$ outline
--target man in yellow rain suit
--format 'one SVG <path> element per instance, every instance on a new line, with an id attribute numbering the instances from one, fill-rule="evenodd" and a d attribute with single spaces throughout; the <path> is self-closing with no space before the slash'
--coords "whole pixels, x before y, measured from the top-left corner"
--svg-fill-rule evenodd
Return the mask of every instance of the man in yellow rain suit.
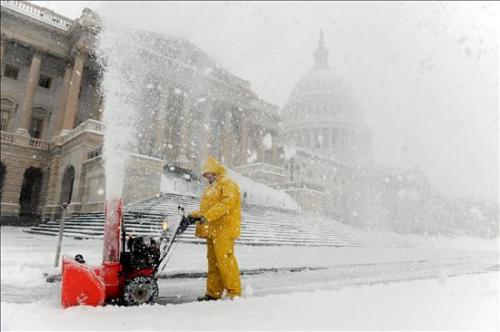
<path id="1" fill-rule="evenodd" d="M 239 267 L 234 252 L 234 242 L 240 235 L 241 206 L 240 199 L 240 193 L 238 185 L 227 176 L 224 167 L 214 158 L 209 156 L 202 170 L 202 176 L 208 179 L 209 183 L 202 194 L 199 210 L 189 214 L 195 218 L 201 218 L 202 222 L 196 224 L 196 236 L 207 239 L 208 272 L 205 296 L 198 298 L 198 300 L 216 300 L 222 298 L 225 289 L 227 298 L 233 298 L 241 295 L 241 287 Z"/>

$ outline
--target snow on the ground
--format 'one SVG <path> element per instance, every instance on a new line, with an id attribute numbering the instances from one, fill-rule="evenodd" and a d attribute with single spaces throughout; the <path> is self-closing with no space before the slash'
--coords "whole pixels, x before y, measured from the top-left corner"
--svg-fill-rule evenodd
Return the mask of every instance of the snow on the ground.
<path id="1" fill-rule="evenodd" d="M 195 196 L 199 195 L 200 191 L 194 183 L 184 178 L 176 176 L 162 174 L 160 181 L 160 191 L 163 193 L 169 193 L 185 195 Z"/>
<path id="2" fill-rule="evenodd" d="M 228 169 L 228 175 L 240 186 L 241 200 L 247 203 L 296 210 L 301 210 L 300 206 L 289 194 L 284 191 L 275 189 L 261 183 L 256 182 L 248 177 L 242 175 L 234 170 Z M 202 188 L 199 188 L 195 182 L 188 181 L 180 176 L 174 175 L 168 173 L 161 175 L 160 191 L 163 193 L 170 193 L 188 195 L 199 195 Z M 246 197 L 244 197 L 244 193 L 246 193 Z"/>
<path id="3" fill-rule="evenodd" d="M 352 247 L 329 248 L 321 247 L 287 246 L 253 246 L 237 245 L 235 251 L 241 269 L 293 267 L 319 267 L 343 264 L 378 263 L 422 260 L 436 258 L 442 259 L 475 255 L 485 252 L 498 252 L 498 239 L 489 240 L 469 238 L 452 239 L 441 237 L 437 239 L 412 236 L 412 240 L 418 240 L 419 246 L 412 248 L 394 248 L 374 247 L 370 248 Z M 53 267 L 56 247 L 56 237 L 36 235 L 22 232 L 22 228 L 16 227 L 1 227 L 1 279 L 2 285 L 20 286 L 45 283 L 43 273 L 55 274 L 59 272 L 58 268 Z M 166 272 L 206 271 L 206 247 L 202 245 L 176 243 L 173 248 L 172 255 L 167 267 Z M 62 253 L 70 255 L 82 254 L 89 265 L 100 265 L 102 258 L 102 240 L 95 239 L 89 240 L 77 240 L 70 238 L 63 238 Z"/>
<path id="4" fill-rule="evenodd" d="M 498 329 L 498 272 L 451 277 L 414 281 L 356 287 L 351 286 L 336 290 L 320 288 L 315 292 L 253 296 L 248 284 L 244 286 L 248 297 L 232 302 L 206 303 L 192 303 L 162 306 L 158 305 L 133 308 L 109 307 L 60 309 L 59 284 L 46 284 L 44 273 L 55 274 L 61 270 L 53 267 L 56 238 L 23 233 L 21 228 L 1 227 L 2 330 L 23 329 L 137 329 L 141 330 L 156 329 L 307 329 L 467 329 Z M 344 264 L 414 261 L 437 258 L 471 257 L 489 254 L 498 255 L 498 240 L 432 238 L 421 237 L 416 248 L 349 248 L 237 246 L 235 250 L 241 269 L 274 267 L 329 266 Z M 167 267 L 167 272 L 206 271 L 205 245 L 181 244 L 175 247 L 172 258 Z M 82 253 L 90 265 L 99 265 L 102 258 L 102 241 L 64 238 L 62 253 L 71 254 Z M 15 294 L 27 294 L 23 299 L 9 297 L 13 289 Z M 40 294 L 33 294 L 37 288 L 45 288 Z M 168 285 L 167 279 L 161 285 Z"/>
<path id="5" fill-rule="evenodd" d="M 275 189 L 261 183 L 256 182 L 249 178 L 244 176 L 233 170 L 228 170 L 229 175 L 240 187 L 240 191 L 243 201 L 243 196 L 246 191 L 247 194 L 246 203 L 255 204 L 297 210 L 301 210 L 300 206 L 289 194 L 284 191 Z"/>
<path id="6" fill-rule="evenodd" d="M 182 330 L 186 329 L 227 330 L 259 330 L 363 329 L 376 330 L 389 329 L 406 330 L 410 329 L 423 330 L 437 329 L 452 330 L 499 330 L 498 280 L 499 272 L 481 275 L 469 275 L 451 278 L 444 286 L 433 280 L 414 281 L 371 286 L 351 287 L 338 290 L 244 298 L 233 301 L 133 307 L 77 307 L 64 310 L 59 307 L 57 294 L 45 300 L 28 304 L 1 303 L 2 330 L 108 330 Z"/>

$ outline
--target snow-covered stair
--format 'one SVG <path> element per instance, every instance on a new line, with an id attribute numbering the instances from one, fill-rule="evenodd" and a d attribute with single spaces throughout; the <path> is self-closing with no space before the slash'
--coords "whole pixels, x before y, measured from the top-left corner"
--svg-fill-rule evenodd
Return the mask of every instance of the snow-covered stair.
<path id="1" fill-rule="evenodd" d="M 241 237 L 236 242 L 247 245 L 292 245 L 315 246 L 388 246 L 406 247 L 414 245 L 392 233 L 369 233 L 362 231 L 328 218 L 309 215 L 301 211 L 282 209 L 257 205 L 243 204 Z M 173 194 L 163 194 L 160 196 L 151 198 L 139 203 L 126 206 L 124 217 L 127 233 L 133 235 L 158 235 L 161 230 L 161 220 L 177 214 L 179 205 L 190 211 L 197 209 L 199 202 L 198 198 L 189 196 Z M 104 213 L 75 214 L 71 219 L 66 221 L 64 235 L 77 238 L 98 238 L 103 237 Z M 30 233 L 49 235 L 58 235 L 60 220 L 55 220 L 35 226 L 26 231 Z M 204 241 L 194 236 L 194 227 L 190 227 L 178 241 L 182 242 L 201 243 Z"/>

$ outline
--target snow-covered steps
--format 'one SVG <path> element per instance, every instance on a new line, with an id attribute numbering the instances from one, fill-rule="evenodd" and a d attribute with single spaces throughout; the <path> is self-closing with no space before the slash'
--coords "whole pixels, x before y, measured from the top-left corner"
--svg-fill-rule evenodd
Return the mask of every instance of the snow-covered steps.
<path id="1" fill-rule="evenodd" d="M 369 233 L 362 231 L 328 218 L 311 215 L 301 211 L 276 208 L 247 204 L 243 204 L 242 214 L 241 237 L 237 240 L 238 244 L 263 246 L 282 245 L 305 246 L 336 246 L 377 247 L 383 246 L 406 247 L 415 245 L 392 233 Z M 161 231 L 161 220 L 179 214 L 178 206 L 182 206 L 187 212 L 197 209 L 199 204 L 199 198 L 175 194 L 164 194 L 160 196 L 151 198 L 139 203 L 126 205 L 124 219 L 128 235 L 158 235 Z M 79 238 L 102 238 L 104 229 L 104 213 L 87 213 L 85 214 L 74 214 L 65 224 L 64 236 Z M 36 234 L 51 235 L 57 235 L 59 230 L 59 220 L 41 224 L 30 228 L 27 232 Z M 190 227 L 180 238 L 179 242 L 196 243 L 203 243 L 204 241 L 194 236 L 194 227 Z"/>

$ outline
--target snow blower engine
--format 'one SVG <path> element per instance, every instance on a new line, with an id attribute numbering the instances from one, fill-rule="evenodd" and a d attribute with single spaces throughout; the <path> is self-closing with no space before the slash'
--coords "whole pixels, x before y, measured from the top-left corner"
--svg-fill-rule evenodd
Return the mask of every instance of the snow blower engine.
<path id="1" fill-rule="evenodd" d="M 192 224 L 199 220 L 185 215 L 182 207 L 178 206 L 179 216 L 169 221 L 164 220 L 162 224 L 162 231 L 157 238 L 148 236 L 127 236 L 125 226 L 123 222 L 123 203 L 121 199 L 107 201 L 105 215 L 103 261 L 101 266 L 93 267 L 85 264 L 83 256 L 79 254 L 72 258 L 68 255 L 63 256 L 61 302 L 63 307 L 82 305 L 88 305 L 97 306 L 107 304 L 137 305 L 155 303 L 159 293 L 157 281 L 159 275 L 164 269 L 168 261 L 167 256 L 175 240 Z"/>

